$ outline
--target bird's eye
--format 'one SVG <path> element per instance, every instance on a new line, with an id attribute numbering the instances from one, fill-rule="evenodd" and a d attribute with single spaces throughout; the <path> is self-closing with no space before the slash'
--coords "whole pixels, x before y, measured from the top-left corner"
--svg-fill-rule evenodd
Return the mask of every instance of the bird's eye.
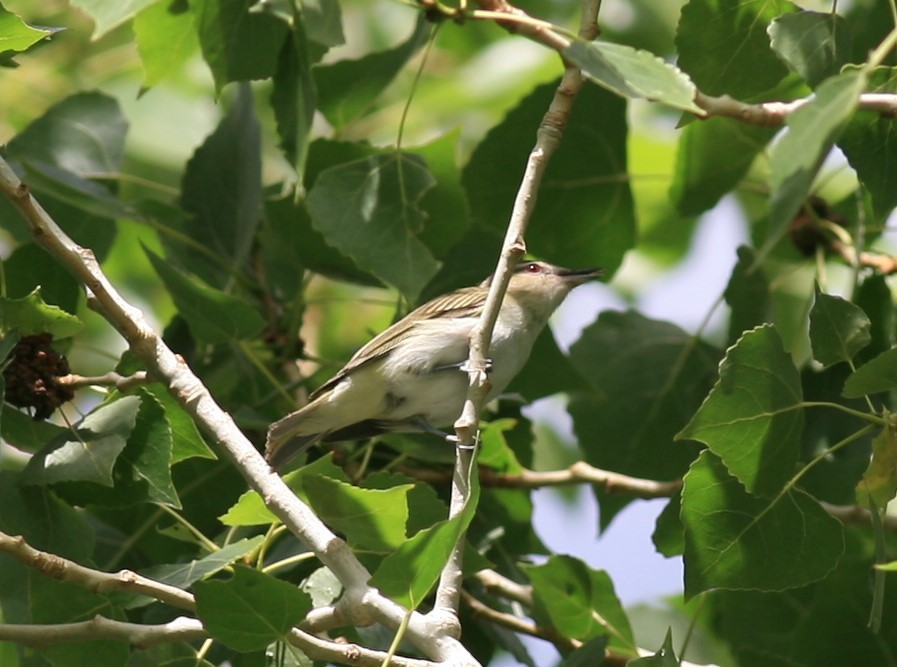
<path id="1" fill-rule="evenodd" d="M 541 272 L 541 266 L 536 263 L 529 263 L 525 268 L 526 272 L 534 274 Z"/>

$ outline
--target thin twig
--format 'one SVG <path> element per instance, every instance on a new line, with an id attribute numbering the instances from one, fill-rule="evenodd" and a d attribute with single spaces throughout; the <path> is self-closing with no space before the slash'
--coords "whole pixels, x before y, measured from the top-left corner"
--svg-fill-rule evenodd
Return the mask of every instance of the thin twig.
<path id="1" fill-rule="evenodd" d="M 579 484 L 592 484 L 601 487 L 606 493 L 632 496 L 645 499 L 671 497 L 683 486 L 681 480 L 661 481 L 634 477 L 594 467 L 582 460 L 565 469 L 546 471 L 535 471 L 527 469 L 512 473 L 499 473 L 487 468 L 480 468 L 478 472 L 480 481 L 483 486 L 503 488 L 534 489 L 555 486 L 569 486 Z M 432 469 L 401 467 L 403 473 L 434 485 L 449 481 L 449 472 Z"/>
<path id="2" fill-rule="evenodd" d="M 123 392 L 131 391 L 134 387 L 147 384 L 149 381 L 146 373 L 141 371 L 135 373 L 129 376 L 123 376 L 116 372 L 111 371 L 99 376 L 83 376 L 75 374 L 64 375 L 56 378 L 56 383 L 67 386 L 73 389 L 92 386 L 100 386 L 113 387 Z"/>

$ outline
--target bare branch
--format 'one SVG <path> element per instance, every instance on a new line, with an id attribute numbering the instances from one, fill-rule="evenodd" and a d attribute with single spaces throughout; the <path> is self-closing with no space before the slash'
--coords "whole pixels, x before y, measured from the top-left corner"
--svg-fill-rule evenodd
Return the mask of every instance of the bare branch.
<path id="1" fill-rule="evenodd" d="M 8 553 L 24 565 L 52 578 L 77 584 L 95 593 L 118 591 L 149 596 L 174 607 L 193 612 L 195 606 L 193 595 L 179 588 L 143 576 L 128 570 L 122 570 L 116 573 L 107 573 L 83 566 L 60 556 L 33 548 L 20 536 L 12 536 L 0 531 L 0 553 Z"/>
<path id="2" fill-rule="evenodd" d="M 768 102 L 756 104 L 745 103 L 726 95 L 715 97 L 697 91 L 694 102 L 706 112 L 706 117 L 715 116 L 729 117 L 749 124 L 770 127 L 779 127 L 784 125 L 787 116 L 812 101 L 812 96 L 787 102 Z M 897 116 L 897 94 L 875 93 L 862 93 L 859 98 L 858 107 L 861 109 L 876 112 L 882 115 L 892 117 Z"/>
<path id="3" fill-rule="evenodd" d="M 145 625 L 112 620 L 99 615 L 88 621 L 51 625 L 30 625 L 0 624 L 0 641 L 13 641 L 31 646 L 40 647 L 63 642 L 98 640 L 100 639 L 122 641 L 138 648 L 146 648 L 156 645 L 184 641 L 194 641 L 206 639 L 208 635 L 198 620 L 184 617 L 178 617 L 167 623 L 158 625 Z"/>
<path id="4" fill-rule="evenodd" d="M 137 386 L 147 384 L 149 381 L 146 373 L 141 371 L 129 376 L 123 376 L 116 372 L 111 371 L 99 376 L 84 376 L 73 374 L 58 377 L 56 381 L 59 385 L 65 385 L 73 389 L 91 386 L 111 386 L 123 392 L 127 392 Z"/>

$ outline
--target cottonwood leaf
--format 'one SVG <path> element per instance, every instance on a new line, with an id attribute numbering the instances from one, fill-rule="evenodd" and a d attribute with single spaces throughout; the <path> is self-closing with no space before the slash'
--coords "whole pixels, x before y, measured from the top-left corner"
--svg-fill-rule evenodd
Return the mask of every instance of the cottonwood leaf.
<path id="1" fill-rule="evenodd" d="M 92 482 L 109 487 L 113 485 L 112 470 L 116 460 L 124 449 L 135 425 L 142 398 L 135 396 L 127 396 L 100 406 L 90 413 L 69 431 L 64 432 L 31 458 L 23 473 L 23 479 L 26 483 L 43 485 L 61 482 L 81 481 Z"/>
<path id="2" fill-rule="evenodd" d="M 272 76 L 276 68 L 277 58 L 287 34 L 287 27 L 285 23 L 269 13 L 249 11 L 257 0 L 195 0 L 189 4 L 195 16 L 195 22 L 203 55 L 212 73 L 218 94 L 228 82 L 266 79 Z"/>
<path id="3" fill-rule="evenodd" d="M 837 142 L 862 184 L 870 193 L 876 220 L 884 221 L 897 205 L 897 188 L 893 187 L 897 179 L 897 137 L 894 132 L 894 120 L 886 114 L 871 110 L 858 110 L 849 121 Z M 892 94 L 897 93 L 897 67 L 879 67 L 871 71 L 867 91 L 871 92 Z"/>
<path id="4" fill-rule="evenodd" d="M 53 34 L 54 30 L 47 28 L 35 28 L 23 22 L 19 16 L 0 6 L 0 53 L 11 51 L 24 51 L 43 39 Z"/>
<path id="5" fill-rule="evenodd" d="M 813 99 L 808 103 L 787 116 L 786 122 L 788 130 L 770 151 L 770 184 L 772 191 L 769 204 L 769 233 L 761 255 L 779 241 L 788 229 L 788 225 L 810 195 L 810 188 L 821 165 L 855 111 L 859 97 L 868 82 L 864 70 L 848 71 L 828 79 L 819 86 Z"/>
<path id="6" fill-rule="evenodd" d="M 856 398 L 866 395 L 889 391 L 897 387 L 897 348 L 893 348 L 880 354 L 858 368 L 845 381 L 843 396 L 850 398 Z"/>
<path id="7" fill-rule="evenodd" d="M 566 58 L 580 67 L 587 78 L 621 96 L 632 98 L 643 98 L 663 103 L 671 107 L 702 115 L 702 111 L 694 102 L 696 90 L 688 76 L 652 53 L 625 45 L 601 41 L 586 42 L 576 39 L 563 53 Z"/>
<path id="8" fill-rule="evenodd" d="M 708 345 L 695 341 L 691 335 L 671 323 L 649 319 L 634 311 L 624 312 L 604 311 L 596 322 L 585 329 L 580 339 L 571 346 L 570 359 L 592 386 L 590 391 L 573 394 L 568 409 L 574 421 L 574 429 L 587 461 L 597 467 L 639 477 L 663 480 L 679 479 L 697 454 L 697 448 L 674 443 L 675 435 L 690 419 L 712 386 L 720 353 Z M 601 526 L 606 527 L 616 513 L 631 500 L 596 489 L 595 493 L 601 505 Z"/>
<path id="9" fill-rule="evenodd" d="M 410 609 L 415 609 L 424 601 L 436 583 L 454 547 L 463 536 L 473 518 L 479 500 L 480 488 L 475 460 L 470 477 L 469 494 L 466 503 L 460 512 L 453 517 L 421 530 L 384 558 L 369 584 L 377 588 L 386 596 Z"/>
<path id="10" fill-rule="evenodd" d="M 335 128 L 342 128 L 369 111 L 373 103 L 408 61 L 424 45 L 431 28 L 425 16 L 421 14 L 410 36 L 394 48 L 370 54 L 355 60 L 345 60 L 313 68 L 313 74 L 318 96 L 318 108 Z"/>
<path id="11" fill-rule="evenodd" d="M 420 239 L 426 220 L 419 205 L 422 196 L 436 184 L 421 157 L 405 154 L 376 155 L 331 167 L 320 173 L 306 200 L 313 226 L 324 236 L 327 243 L 353 259 L 359 266 L 400 290 L 410 303 L 415 303 L 422 288 L 438 271 L 440 264 Z"/>
<path id="12" fill-rule="evenodd" d="M 887 507 L 888 503 L 897 496 L 897 436 L 891 426 L 885 426 L 879 435 L 872 441 L 872 456 L 868 467 L 856 488 L 857 503 L 862 507 L 884 511 Z"/>
<path id="13" fill-rule="evenodd" d="M 66 312 L 57 306 L 48 304 L 42 298 L 39 287 L 22 299 L 9 299 L 5 297 L 0 297 L 0 330 L 7 332 L 14 329 L 21 335 L 27 336 L 39 334 L 45 332 L 52 334 L 53 338 L 57 340 L 73 336 L 81 331 L 84 325 L 76 316 Z"/>
<path id="14" fill-rule="evenodd" d="M 800 377 L 774 326 L 764 325 L 747 332 L 727 352 L 719 368 L 719 379 L 693 418 L 676 437 L 681 440 L 690 439 L 704 443 L 723 460 L 729 469 L 751 493 L 766 494 L 778 491 L 793 474 L 799 451 L 799 440 L 803 423 L 803 414 L 799 408 L 802 401 Z"/>
<path id="15" fill-rule="evenodd" d="M 245 652 L 265 649 L 273 641 L 285 638 L 292 627 L 302 620 L 311 608 L 310 596 L 297 588 L 294 584 L 278 580 L 257 570 L 237 564 L 234 568 L 234 576 L 226 581 L 215 580 L 195 583 L 193 587 L 196 599 L 196 611 L 205 628 L 212 637 L 234 650 Z"/>
<path id="16" fill-rule="evenodd" d="M 755 250 L 748 246 L 740 246 L 737 250 L 738 259 L 724 292 L 725 301 L 731 310 L 727 340 L 729 345 L 734 344 L 743 333 L 767 321 L 769 316 L 771 297 L 769 285 L 763 269 L 757 261 Z"/>
<path id="17" fill-rule="evenodd" d="M 173 266 L 147 248 L 143 248 L 156 272 L 162 280 L 170 294 L 180 314 L 184 318 L 196 339 L 209 343 L 224 343 L 234 340 L 248 339 L 259 333 L 266 325 L 259 312 L 244 300 L 212 288 L 197 278 L 186 274 Z"/>
<path id="18" fill-rule="evenodd" d="M 686 475 L 682 493 L 682 519 L 685 529 L 685 590 L 687 598 L 715 588 L 746 590 L 780 591 L 801 586 L 823 578 L 836 567 L 844 549 L 844 538 L 842 524 L 830 515 L 816 500 L 801 490 L 791 489 L 772 496 L 751 495 L 729 472 L 721 459 L 709 451 L 704 451 Z"/>
<path id="19" fill-rule="evenodd" d="M 533 594 L 539 611 L 546 616 L 551 625 L 573 638 L 585 641 L 601 636 L 608 636 L 610 645 L 617 648 L 635 649 L 635 642 L 627 615 L 615 593 L 612 581 L 606 572 L 592 569 L 576 558 L 562 555 L 554 555 L 543 565 L 528 565 L 523 568 L 533 587 Z"/>
<path id="20" fill-rule="evenodd" d="M 186 590 L 196 582 L 224 569 L 252 551 L 262 544 L 265 539 L 264 535 L 258 535 L 251 538 L 241 539 L 207 555 L 202 558 L 183 563 L 156 565 L 141 571 L 144 576 Z"/>
<path id="21" fill-rule="evenodd" d="M 772 21 L 768 28 L 771 47 L 790 69 L 798 73 L 810 86 L 814 87 L 828 77 L 838 73 L 843 65 L 849 61 L 851 48 L 849 27 L 846 20 L 835 12 L 823 13 L 808 11 L 802 11 L 796 13 L 783 15 Z"/>
<path id="22" fill-rule="evenodd" d="M 370 489 L 358 487 L 346 482 L 319 475 L 310 475 L 305 477 L 303 488 L 309 503 L 321 519 L 344 535 L 352 547 L 377 552 L 392 552 L 405 541 L 407 520 L 409 515 L 408 494 L 414 488 L 414 484 L 405 484 L 387 489 Z"/>
<path id="23" fill-rule="evenodd" d="M 139 12 L 158 0 L 118 0 L 112 3 L 105 0 L 72 0 L 71 4 L 79 9 L 89 16 L 94 23 L 94 30 L 91 36 L 91 40 L 98 40 L 112 30 L 130 20 Z"/>
<path id="24" fill-rule="evenodd" d="M 155 2 L 138 13 L 133 22 L 134 38 L 143 67 L 144 75 L 142 86 L 144 90 L 151 88 L 178 71 L 199 48 L 199 42 L 195 27 L 193 14 L 189 11 L 179 12 L 172 11 L 170 2 Z"/>
<path id="25" fill-rule="evenodd" d="M 702 92 L 712 95 L 727 94 L 739 99 L 753 98 L 775 87 L 787 74 L 787 69 L 771 49 L 766 29 L 772 20 L 796 9 L 795 5 L 785 0 L 689 0 L 682 9 L 675 42 L 679 56 L 678 65 L 687 73 Z"/>
<path id="26" fill-rule="evenodd" d="M 871 342 L 870 321 L 862 309 L 850 302 L 838 297 L 821 292 L 817 285 L 814 304 L 810 313 L 810 339 L 814 359 L 826 367 L 836 363 L 853 359 L 857 353 Z"/>

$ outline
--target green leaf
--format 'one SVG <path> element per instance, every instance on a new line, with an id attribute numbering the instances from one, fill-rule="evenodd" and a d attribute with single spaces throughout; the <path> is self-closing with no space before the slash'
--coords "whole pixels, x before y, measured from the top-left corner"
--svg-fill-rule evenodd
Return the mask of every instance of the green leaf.
<path id="1" fill-rule="evenodd" d="M 775 328 L 771 325 L 764 325 L 746 333 L 728 350 L 719 368 L 719 379 L 698 411 L 676 438 L 701 441 L 723 460 L 726 465 L 751 493 L 766 494 L 778 491 L 793 474 L 798 455 L 803 416 L 800 406 L 802 399 L 800 377 Z"/>
<path id="2" fill-rule="evenodd" d="M 897 437 L 891 426 L 885 426 L 872 443 L 872 457 L 866 470 L 856 489 L 857 504 L 865 508 L 873 508 L 883 512 L 887 507 L 888 503 L 897 496 Z"/>
<path id="3" fill-rule="evenodd" d="M 880 354 L 859 368 L 848 377 L 844 385 L 843 397 L 854 398 L 891 390 L 897 387 L 897 348 L 893 348 Z"/>
<path id="4" fill-rule="evenodd" d="M 505 438 L 505 432 L 514 427 L 515 421 L 511 419 L 499 419 L 488 424 L 480 433 L 481 447 L 478 457 L 478 463 L 502 473 L 513 473 L 522 471 L 522 466 Z"/>
<path id="5" fill-rule="evenodd" d="M 188 11 L 177 12 L 172 10 L 170 2 L 155 2 L 139 12 L 134 20 L 133 26 L 135 40 L 144 70 L 143 89 L 149 89 L 182 69 L 189 59 L 198 49 L 199 43 L 194 24 L 193 14 Z"/>
<path id="6" fill-rule="evenodd" d="M 318 107 L 330 124 L 339 130 L 371 110 L 374 102 L 413 55 L 422 47 L 430 33 L 431 26 L 422 13 L 408 39 L 391 49 L 367 55 L 357 60 L 345 60 L 317 67 L 312 71 L 318 94 Z"/>
<path id="7" fill-rule="evenodd" d="M 132 18 L 138 13 L 158 0 L 119 0 L 115 2 L 108 2 L 104 0 L 72 0 L 71 4 L 79 9 L 89 16 L 94 23 L 94 29 L 91 40 L 98 40 L 109 32 Z"/>
<path id="8" fill-rule="evenodd" d="M 172 440 L 171 462 L 172 466 L 183 460 L 196 457 L 216 460 L 217 457 L 207 444 L 192 418 L 176 400 L 162 387 L 158 385 L 152 385 L 146 389 L 164 408 L 166 419 L 171 430 Z"/>
<path id="9" fill-rule="evenodd" d="M 641 657 L 627 662 L 627 667 L 679 667 L 680 663 L 676 657 L 672 642 L 672 631 L 668 628 L 663 645 L 654 655 Z"/>
<path id="10" fill-rule="evenodd" d="M 588 462 L 597 467 L 639 477 L 662 480 L 679 479 L 696 455 L 697 448 L 674 443 L 674 435 L 687 423 L 706 395 L 714 379 L 719 355 L 718 351 L 700 342 L 673 324 L 648 319 L 639 313 L 604 311 L 571 348 L 571 360 L 593 387 L 591 393 L 573 394 L 568 409 L 574 421 L 574 430 Z M 601 526 L 607 526 L 613 517 L 631 499 L 595 490 L 601 506 Z"/>
<path id="11" fill-rule="evenodd" d="M 272 85 L 271 104 L 277 124 L 280 146 L 287 158 L 293 166 L 297 176 L 297 182 L 301 184 L 304 180 L 305 165 L 309 147 L 309 136 L 315 111 L 316 101 L 315 83 L 311 73 L 311 58 L 306 30 L 303 19 L 304 13 L 297 12 L 292 19 L 292 29 L 279 56 L 278 65 L 273 77 Z"/>
<path id="12" fill-rule="evenodd" d="M 819 86 L 813 99 L 807 104 L 787 116 L 786 122 L 788 129 L 782 139 L 773 146 L 770 152 L 770 185 L 773 191 L 769 202 L 769 233 L 764 249 L 770 248 L 781 239 L 788 229 L 788 225 L 810 194 L 810 188 L 821 165 L 855 110 L 859 96 L 866 85 L 866 74 L 861 70 L 846 72 L 828 79 Z"/>
<path id="13" fill-rule="evenodd" d="M 679 214 L 687 216 L 698 215 L 714 207 L 724 195 L 735 189 L 747 174 L 757 155 L 761 154 L 775 133 L 775 129 L 746 124 L 738 120 L 720 117 L 712 117 L 697 123 L 691 123 L 684 128 L 678 143 L 674 176 L 670 189 L 670 197 Z"/>
<path id="14" fill-rule="evenodd" d="M 211 284 L 221 284 L 232 280 L 232 274 L 241 270 L 250 253 L 262 214 L 263 196 L 261 178 L 261 142 L 260 129 L 254 110 L 252 95 L 248 85 L 240 85 L 232 105 L 215 130 L 195 152 L 188 162 L 183 180 L 181 201 L 185 210 L 192 214 L 182 231 L 193 240 L 208 248 L 218 259 L 212 258 L 188 245 L 166 243 L 166 248 L 174 251 L 182 264 Z"/>
<path id="15" fill-rule="evenodd" d="M 470 225 L 470 212 L 465 192 L 461 182 L 461 175 L 457 162 L 460 139 L 460 130 L 456 129 L 443 134 L 426 144 L 414 147 L 414 153 L 424 158 L 428 169 L 435 179 L 435 184 L 423 196 L 420 201 L 420 207 L 427 216 L 427 223 L 420 235 L 421 240 L 435 256 L 441 258 L 462 240 Z"/>
<path id="16" fill-rule="evenodd" d="M 550 327 L 546 327 L 536 340 L 526 364 L 519 374 L 512 380 L 506 392 L 510 394 L 520 394 L 527 401 L 532 402 L 541 398 L 562 392 L 584 391 L 588 388 L 588 384 L 570 358 L 561 351 Z"/>
<path id="17" fill-rule="evenodd" d="M 410 303 L 415 303 L 422 288 L 438 272 L 439 264 L 419 237 L 425 225 L 425 217 L 419 206 L 421 198 L 435 183 L 423 160 L 416 155 L 394 154 L 378 155 L 328 168 L 319 175 L 308 196 L 307 205 L 314 226 L 324 237 L 326 242 L 354 260 L 359 266 L 400 290 Z"/>
<path id="18" fill-rule="evenodd" d="M 61 496 L 73 504 L 79 506 L 94 505 L 120 508 L 142 502 L 161 504 L 180 509 L 181 504 L 171 477 L 172 434 L 163 408 L 148 391 L 140 389 L 140 407 L 134 427 L 127 439 L 127 444 L 115 461 L 112 473 L 113 488 L 89 482 L 65 483 L 56 488 Z"/>
<path id="19" fill-rule="evenodd" d="M 41 40 L 53 34 L 53 30 L 46 28 L 35 28 L 26 24 L 15 14 L 0 5 L 0 53 L 10 51 L 24 51 Z"/>
<path id="20" fill-rule="evenodd" d="M 699 114 L 703 111 L 694 102 L 696 90 L 691 80 L 676 67 L 667 63 L 652 53 L 621 44 L 601 41 L 587 42 L 576 39 L 564 52 L 564 57 L 580 67 L 587 78 L 621 96 L 633 98 L 644 98 L 662 103 L 674 108 Z"/>
<path id="21" fill-rule="evenodd" d="M 406 484 L 388 489 L 366 489 L 320 475 L 305 476 L 304 489 L 309 503 L 321 519 L 345 536 L 350 545 L 354 548 L 379 552 L 392 552 L 404 542 L 408 517 L 408 494 L 414 484 Z"/>
<path id="22" fill-rule="evenodd" d="M 363 488 L 378 489 L 389 489 L 403 485 L 412 484 L 413 488 L 409 490 L 407 495 L 408 517 L 405 527 L 405 534 L 409 536 L 413 535 L 420 530 L 427 528 L 444 519 L 449 511 L 446 505 L 438 496 L 432 486 L 418 482 L 405 474 L 382 471 L 377 471 L 367 476 L 362 483 Z"/>
<path id="23" fill-rule="evenodd" d="M 196 0 L 190 3 L 196 18 L 196 26 L 203 55 L 213 75 L 217 93 L 221 91 L 228 82 L 267 79 L 274 75 L 278 56 L 287 34 L 287 27 L 284 22 L 266 12 L 249 12 L 257 0 Z"/>
<path id="24" fill-rule="evenodd" d="M 821 13 L 809 11 L 802 11 L 797 13 L 783 15 L 772 21 L 768 29 L 771 47 L 788 66 L 792 70 L 798 73 L 811 87 L 815 87 L 823 80 L 838 73 L 843 65 L 850 61 L 850 34 L 847 22 L 843 17 L 835 13 Z"/>
<path id="25" fill-rule="evenodd" d="M 62 310 L 56 306 L 45 303 L 38 287 L 26 297 L 19 299 L 8 299 L 0 296 L 0 330 L 7 332 L 14 329 L 24 336 L 39 334 L 45 332 L 51 333 L 56 340 L 67 338 L 79 333 L 83 328 L 83 323 L 75 316 Z"/>
<path id="26" fill-rule="evenodd" d="M 273 641 L 285 638 L 292 627 L 302 620 L 311 607 L 310 597 L 290 583 L 278 580 L 254 569 L 239 565 L 234 568 L 234 577 L 226 581 L 207 581 L 194 584 L 193 589 L 196 597 L 197 615 L 211 636 L 232 649 L 243 652 L 265 649 Z"/>
<path id="27" fill-rule="evenodd" d="M 470 480 L 470 491 L 466 504 L 457 515 L 418 532 L 392 553 L 386 556 L 370 581 L 370 585 L 379 589 L 382 594 L 410 609 L 415 609 L 423 602 L 436 583 L 444 566 L 448 559 L 455 544 L 461 539 L 473 518 L 479 499 L 480 489 L 475 460 Z"/>
<path id="28" fill-rule="evenodd" d="M 26 171 L 25 180 L 44 197 L 48 195 L 62 202 L 93 216 L 110 219 L 122 218 L 135 219 L 143 218 L 139 211 L 118 199 L 109 187 L 81 177 L 69 171 L 47 164 L 22 160 Z"/>
<path id="29" fill-rule="evenodd" d="M 738 260 L 724 292 L 724 297 L 731 310 L 727 340 L 730 346 L 745 332 L 767 321 L 770 317 L 771 299 L 769 284 L 762 268 L 757 261 L 755 251 L 747 246 L 742 246 L 737 249 Z"/>
<path id="30" fill-rule="evenodd" d="M 527 244 L 531 251 L 548 260 L 569 267 L 602 266 L 609 276 L 618 268 L 625 253 L 635 242 L 634 204 L 627 178 L 623 178 L 627 168 L 626 138 L 628 133 L 625 101 L 598 86 L 586 86 L 580 91 L 564 131 L 564 138 L 549 162 L 527 233 Z M 492 248 L 481 243 L 476 252 L 488 251 L 493 259 L 478 272 L 482 275 L 491 272 L 534 140 L 534 133 L 551 103 L 558 85 L 548 84 L 538 87 L 522 101 L 479 143 L 463 171 L 462 182 L 468 194 L 474 224 L 495 233 Z M 559 221 L 563 221 L 563 233 L 559 233 Z"/>
<path id="31" fill-rule="evenodd" d="M 45 303 L 57 306 L 67 313 L 77 312 L 81 299 L 82 290 L 69 272 L 58 262 L 49 261 L 47 251 L 36 243 L 30 242 L 19 246 L 2 262 L 6 278 L 6 297 L 13 299 L 20 299 L 27 296 L 39 288 L 39 295 Z"/>
<path id="32" fill-rule="evenodd" d="M 265 525 L 277 521 L 276 517 L 268 510 L 257 491 L 245 491 L 219 520 L 225 525 L 232 526 L 242 526 Z M 338 481 L 349 482 L 348 477 L 342 469 L 334 465 L 332 461 L 332 452 L 301 468 L 284 475 L 283 480 L 293 492 L 303 500 L 307 500 L 304 488 L 305 481 L 312 476 L 325 476 Z"/>
<path id="33" fill-rule="evenodd" d="M 15 159 L 48 165 L 88 178 L 97 174 L 109 174 L 118 172 L 124 155 L 124 146 L 128 123 L 115 99 L 99 92 L 88 92 L 72 95 L 52 107 L 10 141 L 7 147 L 9 156 Z"/>
<path id="34" fill-rule="evenodd" d="M 34 452 L 38 450 L 51 440 L 69 431 L 68 429 L 43 421 L 34 421 L 30 415 L 5 403 L 2 410 L 2 435 L 4 442 L 24 451 L 29 452 Z"/>
<path id="35" fill-rule="evenodd" d="M 135 426 L 141 399 L 136 396 L 127 396 L 106 404 L 102 405 L 90 413 L 75 426 L 51 442 L 28 462 L 22 478 L 28 484 L 46 485 L 59 482 L 82 481 L 92 482 L 109 487 L 113 486 L 112 470 L 116 460 L 124 449 Z"/>
<path id="36" fill-rule="evenodd" d="M 264 327 L 265 323 L 262 317 L 253 307 L 243 300 L 210 287 L 197 278 L 188 275 L 175 268 L 148 248 L 144 248 L 145 253 L 169 292 L 181 316 L 185 319 L 193 334 L 199 340 L 209 343 L 222 343 L 251 338 L 260 332 Z"/>
<path id="37" fill-rule="evenodd" d="M 871 324 L 869 319 L 859 307 L 839 297 L 823 293 L 816 287 L 814 304 L 810 314 L 810 339 L 814 359 L 826 367 L 839 362 L 852 360 L 858 352 L 871 342 L 870 328 Z"/>
<path id="38" fill-rule="evenodd" d="M 802 491 L 791 489 L 770 497 L 760 497 L 747 493 L 742 485 L 729 473 L 721 460 L 709 451 L 704 451 L 685 477 L 682 495 L 682 518 L 685 529 L 685 589 L 687 598 L 714 588 L 779 591 L 804 585 L 824 577 L 836 567 L 844 549 L 844 537 L 841 523 L 820 506 L 816 500 Z"/>
<path id="39" fill-rule="evenodd" d="M 183 589 L 188 589 L 196 582 L 218 572 L 231 565 L 260 546 L 264 541 L 264 535 L 258 535 L 251 538 L 242 539 L 232 543 L 202 558 L 183 563 L 150 566 L 141 572 L 144 576 Z"/>
<path id="40" fill-rule="evenodd" d="M 684 530 L 680 516 L 681 508 L 681 492 L 677 492 L 670 500 L 658 516 L 652 536 L 652 541 L 658 553 L 668 558 L 682 554 L 684 550 Z"/>
<path id="41" fill-rule="evenodd" d="M 559 629 L 567 636 L 584 641 L 606 634 L 612 647 L 633 650 L 635 643 L 629 621 L 615 592 L 610 578 L 606 572 L 592 569 L 579 560 L 569 556 L 554 555 L 544 565 L 530 565 L 522 567 L 533 585 L 533 594 L 538 610 L 542 610 L 552 626 Z"/>
<path id="42" fill-rule="evenodd" d="M 690 0 L 682 9 L 675 41 L 679 55 L 678 64 L 691 78 L 702 92 L 712 95 L 727 94 L 740 99 L 755 98 L 777 85 L 787 73 L 786 68 L 771 49 L 766 31 L 770 22 L 785 13 L 794 11 L 795 6 L 786 0 Z"/>
<path id="43" fill-rule="evenodd" d="M 894 122 L 892 118 L 878 112 L 860 110 L 850 119 L 837 143 L 845 154 L 851 167 L 856 171 L 861 183 L 871 195 L 876 220 L 884 221 L 897 205 L 897 188 L 892 187 L 897 180 L 897 138 L 893 133 Z M 879 67 L 871 72 L 868 89 L 872 92 L 897 94 L 897 68 Z"/>

